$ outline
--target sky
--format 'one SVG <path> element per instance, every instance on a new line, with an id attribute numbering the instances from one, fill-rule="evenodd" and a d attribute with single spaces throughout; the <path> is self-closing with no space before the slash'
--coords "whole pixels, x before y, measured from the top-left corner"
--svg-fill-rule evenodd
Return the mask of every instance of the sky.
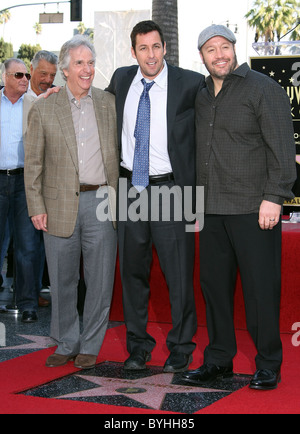
<path id="1" fill-rule="evenodd" d="M 256 56 L 252 46 L 254 31 L 248 31 L 245 15 L 252 7 L 253 0 L 215 0 L 211 1 L 197 0 L 178 0 L 179 22 L 180 66 L 192 69 L 199 60 L 199 56 L 197 48 L 197 42 L 199 34 L 204 28 L 212 24 L 225 24 L 229 21 L 231 30 L 235 30 L 236 24 L 238 28 L 237 39 L 238 39 L 237 50 L 240 63 L 248 60 L 250 56 Z M 67 2 L 59 5 L 55 2 L 51 5 L 29 6 L 11 9 L 11 20 L 4 26 L 0 26 L 0 38 L 4 37 L 4 41 L 13 43 L 14 51 L 18 51 L 19 47 L 22 43 L 35 45 L 39 43 L 43 49 L 51 51 L 59 51 L 64 42 L 72 37 L 74 29 L 79 23 L 70 23 L 70 6 Z M 86 27 L 94 27 L 94 11 L 115 11 L 151 9 L 153 0 L 83 0 L 83 21 Z M 33 27 L 35 23 L 39 21 L 39 14 L 44 12 L 53 13 L 58 11 L 64 14 L 64 24 L 43 24 L 42 29 L 42 34 L 37 36 Z M 40 0 L 0 0 L 0 10 L 14 5 L 38 3 Z"/>

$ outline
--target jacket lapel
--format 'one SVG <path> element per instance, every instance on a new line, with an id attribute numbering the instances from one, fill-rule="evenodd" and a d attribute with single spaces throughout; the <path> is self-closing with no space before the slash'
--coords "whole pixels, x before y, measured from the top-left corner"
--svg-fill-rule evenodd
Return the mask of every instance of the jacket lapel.
<path id="1" fill-rule="evenodd" d="M 58 94 L 56 102 L 56 114 L 64 137 L 72 159 L 76 169 L 77 173 L 79 173 L 78 152 L 76 137 L 73 122 L 72 114 L 67 92 L 65 87 Z"/>
<path id="2" fill-rule="evenodd" d="M 102 144 L 106 144 L 109 133 L 109 123 L 107 117 L 107 107 L 104 101 L 103 102 L 103 97 L 98 94 L 96 97 L 92 87 L 93 105 L 94 103 L 95 114 L 98 130 L 102 155 L 102 156 L 105 161 L 106 150 L 104 145 Z"/>
<path id="3" fill-rule="evenodd" d="M 118 134 L 118 138 L 119 148 L 121 148 L 121 140 L 123 121 L 124 113 L 124 109 L 128 93 L 133 80 L 137 73 L 138 67 L 131 67 L 124 76 L 122 81 L 121 86 L 118 87 L 118 89 L 116 97 L 117 105 L 116 103 L 117 109 L 117 116 Z"/>
<path id="4" fill-rule="evenodd" d="M 167 120 L 168 140 L 168 144 L 172 143 L 171 142 L 171 134 L 173 130 L 176 117 L 178 100 L 177 96 L 180 91 L 180 80 L 181 76 L 179 71 L 170 65 L 168 65 L 168 86 L 167 109 Z"/>

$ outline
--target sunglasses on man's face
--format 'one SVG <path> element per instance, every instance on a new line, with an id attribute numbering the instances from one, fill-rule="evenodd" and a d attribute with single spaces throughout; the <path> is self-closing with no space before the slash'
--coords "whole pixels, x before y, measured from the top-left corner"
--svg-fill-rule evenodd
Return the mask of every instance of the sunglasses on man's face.
<path id="1" fill-rule="evenodd" d="M 17 72 L 15 73 L 7 73 L 7 75 L 12 75 L 18 80 L 24 79 L 22 78 L 25 76 L 29 82 L 30 78 L 31 80 L 31 74 L 27 73 Z"/>

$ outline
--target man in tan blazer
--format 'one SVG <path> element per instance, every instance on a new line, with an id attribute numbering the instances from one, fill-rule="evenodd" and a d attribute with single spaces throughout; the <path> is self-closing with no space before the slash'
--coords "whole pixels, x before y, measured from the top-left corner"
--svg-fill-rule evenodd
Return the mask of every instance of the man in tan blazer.
<path id="1" fill-rule="evenodd" d="M 114 229 L 115 201 L 118 178 L 118 161 L 115 105 L 113 96 L 92 87 L 95 71 L 95 51 L 91 42 L 85 37 L 77 36 L 65 43 L 60 53 L 59 66 L 67 83 L 64 89 L 46 99 L 41 99 L 34 104 L 29 115 L 26 142 L 25 177 L 26 190 L 29 213 L 36 229 L 44 231 L 45 246 L 52 293 L 52 312 L 51 335 L 58 345 L 56 353 L 48 358 L 46 366 L 51 367 L 60 366 L 75 358 L 75 367 L 85 369 L 94 367 L 107 327 L 113 287 L 116 253 L 116 233 Z M 80 336 L 80 327 L 77 309 L 77 289 L 81 253 L 83 257 L 85 282 L 87 290 L 83 319 L 83 332 Z M 110 209 L 105 219 L 104 209 Z"/>
<path id="2" fill-rule="evenodd" d="M 0 94 L 0 251 L 2 251 L 7 219 L 14 239 L 14 253 L 16 268 L 14 289 L 18 308 L 22 313 L 22 322 L 29 323 L 37 321 L 37 314 L 39 290 L 38 274 L 39 254 L 38 250 L 39 242 L 39 235 L 29 218 L 25 195 L 24 178 L 24 143 L 23 139 L 26 133 L 27 117 L 33 99 L 25 94 L 27 90 L 30 78 L 23 60 L 11 58 L 5 61 L 4 66 L 3 80 L 5 85 Z"/>

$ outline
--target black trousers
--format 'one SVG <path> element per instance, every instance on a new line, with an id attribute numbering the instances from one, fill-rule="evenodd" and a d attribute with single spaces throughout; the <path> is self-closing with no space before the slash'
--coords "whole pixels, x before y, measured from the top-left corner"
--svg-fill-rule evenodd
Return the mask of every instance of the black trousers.
<path id="1" fill-rule="evenodd" d="M 118 230 L 120 268 L 123 290 L 123 305 L 125 321 L 127 329 L 127 348 L 129 353 L 140 350 L 152 351 L 156 344 L 155 339 L 147 333 L 148 307 L 150 290 L 149 281 L 152 259 L 152 247 L 154 243 L 159 259 L 160 265 L 165 277 L 169 291 L 173 327 L 167 338 L 167 344 L 169 351 L 175 351 L 189 354 L 193 352 L 196 345 L 192 341 L 197 329 L 197 321 L 195 305 L 193 280 L 195 245 L 195 235 L 191 233 L 186 233 L 184 221 L 175 221 L 174 214 L 172 207 L 169 221 L 162 221 L 162 204 L 154 210 L 159 212 L 159 221 L 154 221 L 153 216 L 154 206 L 151 199 L 151 190 L 155 187 L 149 186 L 146 191 L 148 198 L 148 209 L 146 221 L 133 221 L 132 206 L 136 202 L 136 198 L 128 199 L 128 191 L 133 187 L 127 179 L 127 198 L 119 197 Z M 174 186 L 173 181 L 163 184 L 170 188 Z M 129 215 L 128 219 L 124 219 L 124 207 Z M 123 221 L 119 216 L 123 213 Z M 123 194 L 119 188 L 119 195 Z"/>
<path id="2" fill-rule="evenodd" d="M 206 215 L 204 229 L 200 234 L 200 265 L 201 285 L 206 303 L 209 338 L 209 345 L 205 351 L 205 362 L 227 367 L 232 366 L 232 361 L 237 351 L 233 319 L 234 301 L 234 293 L 238 266 L 241 276 L 245 303 L 247 326 L 257 349 L 256 363 L 257 369 L 268 369 L 279 370 L 282 363 L 282 348 L 279 325 L 280 313 L 281 281 L 281 222 L 273 230 L 264 231 L 259 228 L 257 214 L 249 215 L 227 216 Z"/>

